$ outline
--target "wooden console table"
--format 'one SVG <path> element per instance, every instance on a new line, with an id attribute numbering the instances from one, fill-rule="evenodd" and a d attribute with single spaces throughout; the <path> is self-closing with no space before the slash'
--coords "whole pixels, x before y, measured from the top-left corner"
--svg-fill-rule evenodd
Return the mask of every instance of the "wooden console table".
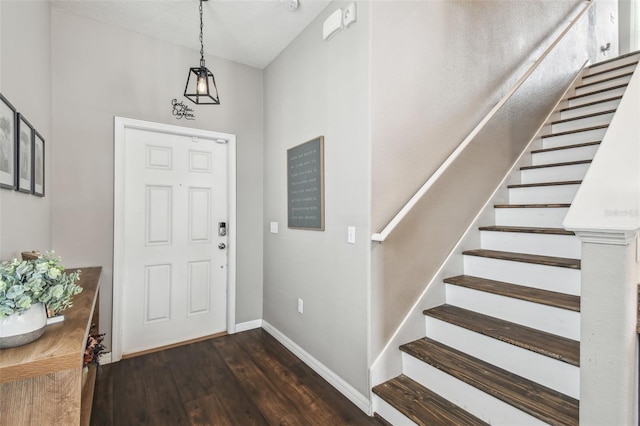
<path id="1" fill-rule="evenodd" d="M 84 350 L 91 325 L 98 318 L 93 318 L 97 300 L 101 267 L 82 268 L 78 284 L 83 288 L 83 292 L 73 298 L 73 307 L 64 312 L 66 319 L 63 323 L 47 326 L 43 335 L 36 341 L 20 347 L 8 349 L 0 349 L 0 425 L 14 426 L 31 425 L 70 425 L 89 424 L 95 377 L 95 368 L 91 369 L 83 390 L 82 381 L 82 374 Z"/>

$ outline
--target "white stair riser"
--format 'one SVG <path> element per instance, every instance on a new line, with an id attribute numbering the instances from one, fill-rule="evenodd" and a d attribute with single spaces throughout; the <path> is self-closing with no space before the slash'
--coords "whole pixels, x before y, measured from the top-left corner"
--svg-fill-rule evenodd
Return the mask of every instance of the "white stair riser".
<path id="1" fill-rule="evenodd" d="M 604 79 L 610 78 L 629 73 L 634 71 L 636 66 L 635 64 L 630 64 L 622 68 L 615 70 L 600 74 L 593 74 L 591 75 L 587 74 L 583 76 L 582 80 L 582 84 L 587 84 Z M 605 70 L 596 71 L 598 70 L 592 72 L 597 73 Z M 616 65 L 617 67 L 622 65 Z"/>
<path id="2" fill-rule="evenodd" d="M 536 165 L 549 164 L 572 161 L 590 160 L 593 159 L 599 147 L 598 143 L 593 145 L 583 146 L 579 147 L 534 153 L 532 155 L 532 165 Z"/>
<path id="3" fill-rule="evenodd" d="M 372 403 L 373 401 L 374 412 L 378 413 L 381 416 L 387 421 L 396 426 L 412 426 L 416 424 L 400 412 L 377 395 L 373 394 Z"/>
<path id="4" fill-rule="evenodd" d="M 568 268 L 520 262 L 466 255 L 463 257 L 465 274 L 483 278 L 506 282 L 575 295 L 580 295 L 580 270 Z"/>
<path id="5" fill-rule="evenodd" d="M 408 355 L 403 352 L 403 370 L 404 374 L 464 409 L 482 420 L 495 426 L 532 425 L 547 425 L 534 417 L 478 389 Z"/>
<path id="6" fill-rule="evenodd" d="M 589 130 L 560 135 L 549 136 L 542 138 L 543 149 L 560 147 L 570 145 L 590 142 L 601 141 L 608 128 L 602 128 L 600 129 Z"/>
<path id="7" fill-rule="evenodd" d="M 579 368 L 561 361 L 516 346 L 448 323 L 437 319 L 426 316 L 426 337 L 439 342 L 515 374 L 563 393 L 579 400 Z"/>
<path id="8" fill-rule="evenodd" d="M 560 204 L 572 202 L 580 185 L 578 184 L 567 184 L 563 185 L 543 186 L 527 187 L 509 188 L 509 200 L 510 204 Z"/>
<path id="9" fill-rule="evenodd" d="M 485 292 L 454 285 L 445 284 L 447 304 L 452 305 L 483 314 L 571 339 L 580 340 L 580 316 L 579 312 L 572 311 Z"/>
<path id="10" fill-rule="evenodd" d="M 562 223 L 569 209 L 562 207 L 560 208 L 500 208 L 494 209 L 496 226 L 517 226 L 542 227 L 563 228 Z"/>
<path id="11" fill-rule="evenodd" d="M 607 90 L 606 91 L 568 100 L 568 106 L 571 107 L 578 106 L 607 99 L 613 97 L 622 96 L 626 88 L 627 87 L 623 87 L 615 89 Z"/>
<path id="12" fill-rule="evenodd" d="M 488 231 L 481 231 L 481 248 L 485 249 L 503 251 L 561 257 L 576 258 L 581 258 L 581 243 L 579 239 L 572 235 L 563 235 L 534 233 L 512 232 Z"/>
<path id="13" fill-rule="evenodd" d="M 587 75 L 596 73 L 618 67 L 624 65 L 629 64 L 633 64 L 637 63 L 640 57 L 640 54 L 636 54 L 610 62 L 601 65 L 595 64 L 586 70 Z"/>
<path id="14" fill-rule="evenodd" d="M 565 181 L 582 180 L 586 174 L 590 164 L 586 163 L 584 164 L 578 164 L 530 169 L 521 170 L 521 184 Z"/>
<path id="15" fill-rule="evenodd" d="M 608 101 L 595 104 L 567 110 L 560 113 L 560 120 L 568 119 L 596 113 L 617 109 L 621 99 L 616 99 Z"/>
<path id="16" fill-rule="evenodd" d="M 576 89 L 575 94 L 579 95 L 583 94 L 616 86 L 624 84 L 628 84 L 632 76 L 622 76 L 610 80 L 598 82 L 600 83 L 590 84 L 587 86 L 580 87 Z"/>
<path id="17" fill-rule="evenodd" d="M 551 130 L 554 133 L 570 131 L 591 127 L 610 124 L 613 117 L 613 113 L 609 113 L 607 114 L 602 114 L 595 116 L 571 120 L 571 121 L 553 124 Z"/>

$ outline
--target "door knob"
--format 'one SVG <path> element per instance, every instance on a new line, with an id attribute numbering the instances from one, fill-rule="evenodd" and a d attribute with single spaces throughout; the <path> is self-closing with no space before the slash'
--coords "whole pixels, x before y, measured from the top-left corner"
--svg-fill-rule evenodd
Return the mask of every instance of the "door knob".
<path id="1" fill-rule="evenodd" d="M 219 243 L 218 248 L 221 250 L 225 249 L 226 247 L 225 243 Z"/>

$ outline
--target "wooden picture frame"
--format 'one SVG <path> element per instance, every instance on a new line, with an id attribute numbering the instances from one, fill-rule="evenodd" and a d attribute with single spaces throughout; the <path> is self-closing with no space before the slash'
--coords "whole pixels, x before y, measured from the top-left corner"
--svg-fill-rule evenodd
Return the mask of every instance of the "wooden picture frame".
<path id="1" fill-rule="evenodd" d="M 16 132 L 17 124 L 17 115 L 16 110 L 10 102 L 0 93 L 0 187 L 13 190 L 16 189 L 17 179 L 16 169 L 17 165 L 17 136 Z"/>
<path id="2" fill-rule="evenodd" d="M 45 139 L 36 131 L 34 132 L 33 147 L 32 172 L 33 194 L 42 197 L 45 195 Z"/>
<path id="3" fill-rule="evenodd" d="M 320 136 L 311 140 L 287 150 L 287 179 L 288 227 L 292 229 L 299 229 L 325 231 L 324 210 L 324 136 Z"/>
<path id="4" fill-rule="evenodd" d="M 32 165 L 33 151 L 34 128 L 21 113 L 17 113 L 17 164 L 17 190 L 26 193 L 32 193 L 33 187 Z"/>

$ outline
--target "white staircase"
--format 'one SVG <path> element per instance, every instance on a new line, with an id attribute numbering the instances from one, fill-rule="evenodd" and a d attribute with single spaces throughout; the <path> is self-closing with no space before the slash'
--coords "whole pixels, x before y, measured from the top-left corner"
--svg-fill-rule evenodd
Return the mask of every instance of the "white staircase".
<path id="1" fill-rule="evenodd" d="M 549 134 L 542 136 L 542 148 L 531 151 L 531 166 L 521 167 L 519 183 L 507 186 L 509 203 L 495 206 L 495 225 L 480 228 L 481 249 L 464 251 L 464 275 L 445 279 L 446 304 L 425 311 L 425 338 L 402 345 L 402 375 L 374 387 L 374 410 L 379 421 L 396 425 L 495 424 L 509 425 L 550 424 L 577 424 L 580 393 L 579 349 L 580 331 L 580 242 L 572 233 L 562 229 L 562 222 L 605 133 L 640 57 L 639 52 L 587 67 L 569 98 L 562 103 Z"/>

